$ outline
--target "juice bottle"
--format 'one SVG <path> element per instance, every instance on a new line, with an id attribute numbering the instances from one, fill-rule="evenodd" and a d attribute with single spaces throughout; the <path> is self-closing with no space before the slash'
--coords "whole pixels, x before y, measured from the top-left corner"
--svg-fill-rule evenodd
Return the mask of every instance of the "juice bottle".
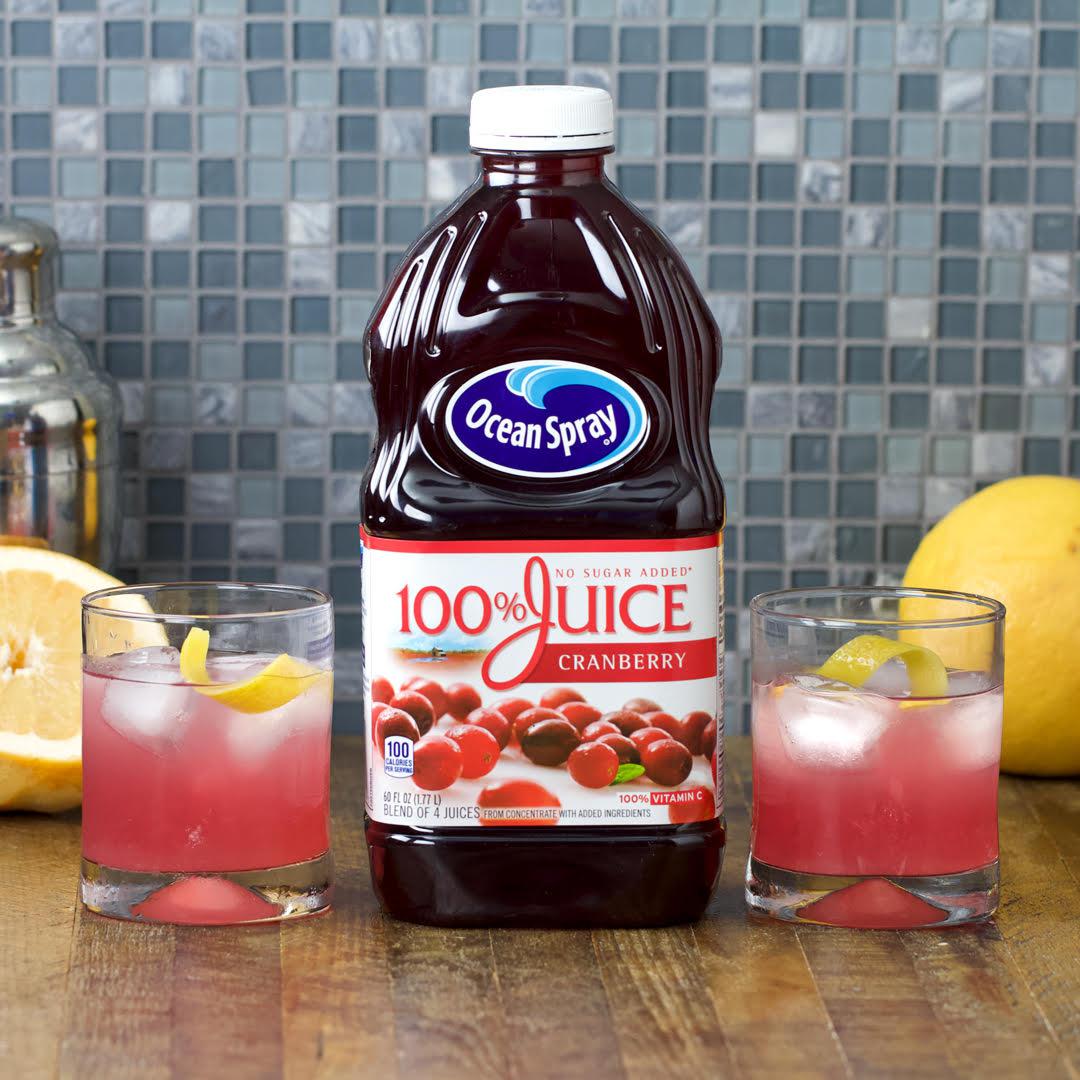
<path id="1" fill-rule="evenodd" d="M 471 103 L 470 144 L 482 163 L 480 177 L 410 249 L 381 298 L 365 336 L 379 433 L 361 492 L 367 718 L 367 839 L 375 888 L 387 912 L 403 919 L 445 925 L 646 926 L 696 919 L 709 902 L 723 855 L 721 534 L 725 501 L 710 451 L 707 419 L 720 361 L 720 334 L 684 263 L 669 242 L 604 177 L 604 157 L 613 149 L 613 107 L 608 93 L 591 88 L 522 86 L 479 91 Z"/>

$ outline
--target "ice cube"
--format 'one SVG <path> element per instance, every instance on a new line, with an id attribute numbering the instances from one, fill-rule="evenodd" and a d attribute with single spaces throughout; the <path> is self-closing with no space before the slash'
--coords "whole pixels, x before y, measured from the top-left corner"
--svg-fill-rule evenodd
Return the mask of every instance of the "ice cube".
<path id="1" fill-rule="evenodd" d="M 163 743 L 176 742 L 190 713 L 192 691 L 180 683 L 178 666 L 166 666 L 161 662 L 141 658 L 130 664 L 125 662 L 106 686 L 101 707 L 103 720 L 121 734 L 151 748 L 160 748 Z"/>
<path id="2" fill-rule="evenodd" d="M 228 717 L 226 735 L 229 747 L 237 760 L 251 764 L 257 763 L 278 749 L 285 740 L 314 726 L 323 725 L 329 728 L 325 699 L 316 700 L 319 692 L 314 689 L 300 695 L 284 705 L 272 710 L 250 714 L 234 712 Z"/>
<path id="3" fill-rule="evenodd" d="M 949 762 L 960 768 L 973 770 L 990 767 L 998 761 L 1000 756 L 1002 719 L 1002 692 L 998 690 L 953 699 L 933 707 L 933 713 Z"/>
<path id="4" fill-rule="evenodd" d="M 781 734 L 787 754 L 794 761 L 806 765 L 850 768 L 862 766 L 889 724 L 896 707 L 879 695 L 862 690 L 857 691 L 845 684 L 810 675 L 794 676 L 790 686 L 778 696 L 777 705 Z"/>
<path id="5" fill-rule="evenodd" d="M 899 658 L 893 658 L 880 666 L 866 681 L 863 685 L 864 689 L 882 695 L 893 698 L 908 697 L 911 692 L 911 684 L 909 675 L 906 667 Z"/>
<path id="6" fill-rule="evenodd" d="M 992 681 L 992 676 L 986 672 L 953 670 L 948 672 L 949 693 L 951 696 L 979 694 L 990 689 Z"/>

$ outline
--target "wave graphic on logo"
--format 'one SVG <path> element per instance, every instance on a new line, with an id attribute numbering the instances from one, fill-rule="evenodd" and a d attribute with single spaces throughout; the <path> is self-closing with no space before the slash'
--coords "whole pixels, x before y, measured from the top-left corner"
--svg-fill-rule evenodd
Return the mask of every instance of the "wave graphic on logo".
<path id="1" fill-rule="evenodd" d="M 640 399 L 623 383 L 599 370 L 581 367 L 570 367 L 550 362 L 537 362 L 516 367 L 506 377 L 506 386 L 537 409 L 545 409 L 545 399 L 549 392 L 561 387 L 576 386 L 592 386 L 607 391 L 625 407 L 630 423 L 624 437 L 604 457 L 593 464 L 595 468 L 621 456 L 634 446 L 644 433 L 645 418 Z"/>
<path id="2" fill-rule="evenodd" d="M 541 360 L 506 364 L 475 375 L 458 388 L 449 401 L 446 413 L 447 432 L 460 449 L 473 458 L 503 473 L 540 478 L 572 477 L 597 471 L 625 457 L 641 443 L 647 434 L 649 419 L 641 398 L 625 381 L 602 370 L 573 361 Z"/>

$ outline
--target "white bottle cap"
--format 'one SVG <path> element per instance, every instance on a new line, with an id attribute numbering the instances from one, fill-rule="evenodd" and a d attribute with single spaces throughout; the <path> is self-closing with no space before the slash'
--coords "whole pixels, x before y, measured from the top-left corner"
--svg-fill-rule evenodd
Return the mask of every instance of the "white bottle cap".
<path id="1" fill-rule="evenodd" d="M 470 118 L 470 146 L 479 150 L 532 151 L 567 151 L 606 148 L 614 145 L 614 114 L 611 95 L 603 89 L 577 86 L 520 85 L 479 90 L 472 96 Z"/>

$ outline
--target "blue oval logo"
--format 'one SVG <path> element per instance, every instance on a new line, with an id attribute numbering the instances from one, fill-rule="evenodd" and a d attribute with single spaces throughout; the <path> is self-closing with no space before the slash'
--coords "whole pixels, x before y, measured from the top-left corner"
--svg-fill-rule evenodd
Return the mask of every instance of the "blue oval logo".
<path id="1" fill-rule="evenodd" d="M 501 472 L 528 477 L 553 478 L 576 476 L 606 468 L 630 454 L 645 439 L 649 420 L 639 394 L 619 378 L 586 364 L 549 360 L 506 364 L 471 378 L 453 394 L 446 412 L 447 430 L 458 447 L 470 457 Z"/>

